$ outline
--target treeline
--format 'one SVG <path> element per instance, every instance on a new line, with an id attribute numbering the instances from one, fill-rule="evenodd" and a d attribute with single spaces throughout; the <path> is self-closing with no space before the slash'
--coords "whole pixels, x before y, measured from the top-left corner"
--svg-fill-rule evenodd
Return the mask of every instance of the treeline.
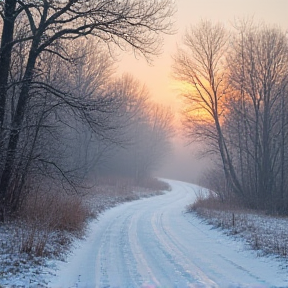
<path id="1" fill-rule="evenodd" d="M 185 134 L 191 139 L 205 143 L 205 154 L 213 155 L 216 164 L 206 176 L 206 186 L 217 192 L 223 201 L 238 200 L 247 207 L 255 209 L 262 209 L 272 213 L 288 214 L 288 82 L 288 43 L 287 34 L 278 27 L 269 26 L 265 24 L 255 25 L 251 20 L 236 22 L 232 31 L 228 31 L 220 24 L 213 24 L 208 21 L 204 21 L 188 30 L 185 36 L 183 48 L 179 49 L 174 58 L 174 70 L 176 78 L 190 84 L 191 89 L 183 94 L 187 106 L 184 115 Z"/>
<path id="2" fill-rule="evenodd" d="M 115 70 L 111 54 L 115 48 L 128 49 L 151 60 L 152 56 L 159 53 L 161 45 L 160 33 L 170 33 L 171 25 L 169 18 L 174 12 L 170 0 L 134 1 L 27 1 L 7 0 L 0 2 L 0 34 L 1 38 L 0 57 L 0 220 L 4 220 L 5 216 L 15 212 L 20 207 L 30 190 L 41 190 L 42 185 L 60 186 L 67 191 L 77 192 L 79 187 L 83 187 L 88 179 L 95 178 L 113 167 L 113 173 L 124 174 L 138 178 L 149 176 L 167 150 L 171 129 L 171 113 L 163 108 L 152 104 L 145 88 L 128 75 L 118 79 L 112 74 Z"/>

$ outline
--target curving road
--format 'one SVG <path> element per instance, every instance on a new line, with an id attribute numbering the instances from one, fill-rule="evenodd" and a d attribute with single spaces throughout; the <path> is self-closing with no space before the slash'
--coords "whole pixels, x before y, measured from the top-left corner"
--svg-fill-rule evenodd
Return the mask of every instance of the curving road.
<path id="1" fill-rule="evenodd" d="M 200 219 L 191 214 L 185 213 L 185 206 L 195 201 L 195 193 L 200 187 L 187 183 L 169 180 L 172 190 L 163 195 L 123 204 L 107 211 L 96 221 L 91 224 L 89 237 L 74 252 L 69 258 L 67 263 L 60 265 L 57 275 L 50 283 L 50 287 L 109 288 L 168 287 L 257 287 L 288 287 L 284 273 L 279 267 L 277 263 L 267 258 L 257 258 L 254 253 L 245 249 L 242 242 L 233 240 L 207 225 L 203 224 Z"/>

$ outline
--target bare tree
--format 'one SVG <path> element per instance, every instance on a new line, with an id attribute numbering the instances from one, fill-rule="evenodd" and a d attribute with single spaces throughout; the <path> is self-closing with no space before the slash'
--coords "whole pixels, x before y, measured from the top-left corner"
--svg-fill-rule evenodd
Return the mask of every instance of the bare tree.
<path id="1" fill-rule="evenodd" d="M 67 41 L 90 36 L 99 39 L 108 45 L 115 45 L 123 49 L 130 46 L 136 54 L 142 54 L 150 60 L 150 56 L 159 53 L 160 49 L 159 34 L 163 32 L 169 33 L 172 24 L 169 18 L 173 12 L 173 8 L 169 0 L 139 1 L 141 0 L 127 1 L 102 0 L 96 1 L 71 0 L 61 1 L 27 1 L 8 0 L 0 2 L 0 9 L 3 25 L 1 36 L 0 63 L 0 115 L 1 139 L 4 130 L 9 131 L 4 144 L 7 151 L 3 157 L 4 165 L 1 174 L 0 183 L 1 215 L 9 200 L 9 186 L 11 182 L 21 131 L 27 111 L 29 99 L 33 94 L 32 90 L 39 87 L 38 79 L 42 74 L 41 66 L 45 54 L 57 55 L 60 59 L 69 60 L 70 56 L 65 48 Z M 25 56 L 23 74 L 19 82 L 11 86 L 9 76 L 14 49 L 20 43 L 27 43 L 27 48 Z M 74 101 L 70 101 L 69 105 L 82 112 L 86 109 L 102 110 L 104 101 L 95 101 L 90 100 L 90 107 L 79 105 Z M 9 98 L 10 93 L 9 88 L 18 85 L 18 91 L 12 118 L 7 116 L 7 105 L 11 102 Z M 65 102 L 65 97 L 70 93 L 56 89 L 52 86 L 42 83 L 41 88 L 61 98 Z M 26 29 L 26 33 L 19 34 L 15 29 L 18 20 Z M 90 113 L 82 113 L 82 117 L 89 117 Z"/>
<path id="2" fill-rule="evenodd" d="M 149 177 L 162 163 L 165 157 L 170 152 L 171 148 L 171 139 L 174 131 L 173 126 L 173 115 L 169 108 L 158 105 L 152 103 L 148 103 L 146 110 L 147 111 L 143 122 L 142 131 L 140 127 L 137 136 L 139 141 L 138 146 L 136 143 L 136 153 L 138 153 L 138 174 L 136 179 L 141 180 L 142 178 Z"/>
<path id="3" fill-rule="evenodd" d="M 109 156 L 106 160 L 106 166 L 105 173 L 110 173 L 129 177 L 133 178 L 136 182 L 140 181 L 151 176 L 153 171 L 160 165 L 164 157 L 169 153 L 171 136 L 173 132 L 172 125 L 172 114 L 170 110 L 158 105 L 152 103 L 149 96 L 147 89 L 131 76 L 125 75 L 122 79 L 118 80 L 115 87 L 119 94 L 120 90 L 125 102 L 120 108 L 122 116 L 122 135 L 123 139 L 121 147 L 117 146 L 110 150 Z"/>
<path id="4" fill-rule="evenodd" d="M 183 94 L 187 108 L 184 112 L 184 125 L 188 130 L 193 140 L 196 131 L 196 137 L 209 139 L 213 150 L 219 151 L 222 161 L 226 177 L 236 193 L 241 197 L 243 192 L 235 171 L 221 126 L 225 105 L 224 105 L 229 88 L 227 81 L 227 77 L 225 61 L 225 57 L 228 47 L 228 35 L 224 28 L 221 24 L 214 25 L 208 21 L 202 21 L 201 23 L 187 31 L 184 38 L 184 43 L 185 49 L 179 49 L 174 59 L 173 71 L 176 79 L 190 85 L 191 89 Z"/>
<path id="5" fill-rule="evenodd" d="M 232 107 L 233 115 L 227 119 L 227 125 L 233 123 L 233 119 L 238 118 L 238 126 L 234 128 L 234 134 L 239 133 L 237 137 L 238 141 L 238 146 L 234 145 L 240 156 L 239 163 L 241 163 L 241 172 L 247 180 L 242 180 L 251 197 L 250 201 L 254 202 L 254 206 L 261 208 L 274 209 L 272 204 L 277 198 L 278 175 L 282 169 L 285 156 L 283 153 L 285 145 L 286 139 L 284 135 L 287 128 L 286 116 L 284 110 L 286 95 L 288 63 L 288 49 L 286 36 L 280 29 L 264 25 L 258 26 L 242 23 L 238 28 L 238 33 L 233 42 L 233 48 L 229 58 L 230 72 L 230 82 L 237 92 L 234 97 Z M 247 181 L 249 174 L 254 178 Z M 249 182 L 251 187 L 246 187 Z M 248 172 L 244 174 L 244 169 Z M 279 181 L 283 184 L 283 179 Z M 280 194 L 283 194 L 283 188 Z M 282 165 L 281 170 L 279 165 Z"/>
<path id="6" fill-rule="evenodd" d="M 175 58 L 174 71 L 177 79 L 189 84 L 191 89 L 184 94 L 188 109 L 184 112 L 184 124 L 186 128 L 186 134 L 194 140 L 205 141 L 209 143 L 208 152 L 220 155 L 223 165 L 225 177 L 230 187 L 225 185 L 225 191 L 234 192 L 242 202 L 250 208 L 265 209 L 270 212 L 287 213 L 288 202 L 287 183 L 287 124 L 288 52 L 287 39 L 284 32 L 277 28 L 264 25 L 257 26 L 249 22 L 244 22 L 239 25 L 234 35 L 228 39 L 222 27 L 218 25 L 214 26 L 210 23 L 202 22 L 199 26 L 195 27 L 185 35 L 186 51 L 179 50 Z M 221 197 L 228 195 L 220 193 Z"/>
<path id="7" fill-rule="evenodd" d="M 14 162 L 13 178 L 11 178 L 14 186 L 10 186 L 10 209 L 15 210 L 22 198 L 26 196 L 23 190 L 25 184 L 25 192 L 29 191 L 26 182 L 32 183 L 31 179 L 37 179 L 41 177 L 48 177 L 54 181 L 59 181 L 65 189 L 77 189 L 86 176 L 91 165 L 96 156 L 91 147 L 95 142 L 95 137 L 100 138 L 104 135 L 110 138 L 105 131 L 116 127 L 108 116 L 120 105 L 119 97 L 107 94 L 104 87 L 111 77 L 113 63 L 107 52 L 104 52 L 103 47 L 94 45 L 93 52 L 97 52 L 91 56 L 91 45 L 84 46 L 82 42 L 77 44 L 82 48 L 81 55 L 77 52 L 72 63 L 58 59 L 56 55 L 45 53 L 46 59 L 42 58 L 42 74 L 32 84 L 27 105 L 28 112 L 24 118 Z M 85 144 L 87 151 L 82 151 L 78 145 Z M 62 93 L 55 93 L 55 91 L 62 91 Z M 65 95 L 63 91 L 69 91 Z M 78 159 L 76 156 L 78 151 Z"/>

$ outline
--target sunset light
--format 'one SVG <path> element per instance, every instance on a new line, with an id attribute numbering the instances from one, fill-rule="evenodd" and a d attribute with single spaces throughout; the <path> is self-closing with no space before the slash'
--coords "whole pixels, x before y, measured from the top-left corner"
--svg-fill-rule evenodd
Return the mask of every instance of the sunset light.
<path id="1" fill-rule="evenodd" d="M 0 0 L 0 288 L 177 288 L 288 287 L 288 36 L 288 0 L 28 0 Z"/>

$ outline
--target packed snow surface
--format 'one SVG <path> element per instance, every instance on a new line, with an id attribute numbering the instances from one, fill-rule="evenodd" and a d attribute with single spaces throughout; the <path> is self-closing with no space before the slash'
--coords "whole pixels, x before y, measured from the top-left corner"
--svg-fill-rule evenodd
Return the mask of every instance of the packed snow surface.
<path id="1" fill-rule="evenodd" d="M 163 195 L 127 203 L 111 209 L 102 214 L 97 221 L 91 223 L 88 238 L 82 241 L 70 256 L 65 263 L 59 263 L 55 276 L 48 285 L 54 288 L 76 287 L 81 288 L 108 287 L 112 288 L 161 287 L 165 288 L 174 287 L 227 287 L 231 288 L 240 287 L 288 287 L 287 270 L 281 268 L 278 262 L 270 257 L 256 257 L 256 253 L 246 249 L 242 241 L 236 241 L 224 235 L 219 231 L 203 223 L 195 215 L 185 212 L 185 207 L 194 201 L 199 187 L 187 183 L 169 180 L 172 190 Z"/>

